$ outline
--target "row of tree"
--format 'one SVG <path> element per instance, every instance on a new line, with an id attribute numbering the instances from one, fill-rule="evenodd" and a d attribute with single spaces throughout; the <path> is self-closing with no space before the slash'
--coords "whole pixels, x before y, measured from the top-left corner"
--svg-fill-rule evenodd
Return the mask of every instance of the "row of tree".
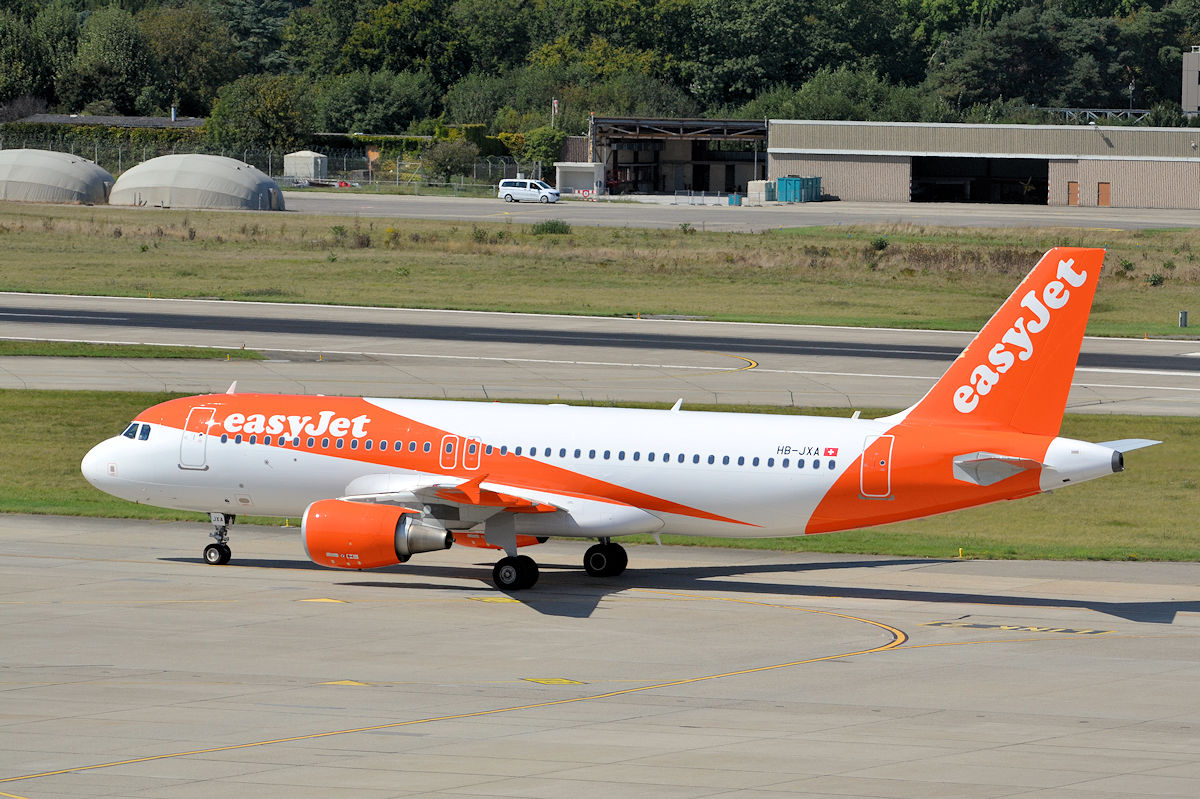
<path id="1" fill-rule="evenodd" d="M 486 124 L 492 133 L 529 131 L 549 123 L 551 98 L 560 100 L 559 128 L 582 133 L 589 110 L 603 115 L 837 118 L 909 121 L 1028 121 L 1031 106 L 1098 107 L 1155 106 L 1159 124 L 1179 123 L 1180 53 L 1200 41 L 1200 0 L 530 0 L 7 0 L 0 14 L 0 103 L 25 109 L 32 100 L 66 112 L 154 114 L 175 106 L 185 115 L 212 116 L 214 136 L 252 137 L 254 143 L 277 143 L 312 130 L 375 133 L 430 132 L 440 124 Z"/>

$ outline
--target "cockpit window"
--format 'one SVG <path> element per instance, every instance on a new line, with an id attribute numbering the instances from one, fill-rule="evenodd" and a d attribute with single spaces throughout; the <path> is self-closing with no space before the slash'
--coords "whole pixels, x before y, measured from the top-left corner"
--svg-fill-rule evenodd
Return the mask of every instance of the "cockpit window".
<path id="1" fill-rule="evenodd" d="M 121 435 L 130 439 L 135 439 L 139 428 L 139 424 L 135 423 L 131 423 L 127 428 Z"/>
<path id="2" fill-rule="evenodd" d="M 143 441 L 147 440 L 149 436 L 150 432 L 150 426 L 147 424 L 142 424 L 141 429 L 138 435 L 138 440 Z"/>

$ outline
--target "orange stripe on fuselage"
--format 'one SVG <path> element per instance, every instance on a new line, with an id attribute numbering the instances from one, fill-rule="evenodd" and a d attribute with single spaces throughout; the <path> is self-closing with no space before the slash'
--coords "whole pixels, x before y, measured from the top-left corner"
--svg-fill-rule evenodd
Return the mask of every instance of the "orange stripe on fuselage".
<path id="1" fill-rule="evenodd" d="M 182 430 L 192 407 L 210 407 L 216 410 L 209 436 L 256 435 L 260 444 L 264 435 L 271 435 L 274 447 L 280 435 L 289 441 L 283 448 L 395 469 L 466 478 L 486 474 L 489 481 L 519 488 L 633 506 L 649 511 L 675 514 L 694 518 L 750 526 L 755 525 L 663 499 L 524 456 L 500 455 L 499 445 L 494 443 L 492 454 L 480 453 L 479 469 L 465 469 L 457 457 L 454 468 L 443 468 L 440 451 L 444 435 L 459 436 L 459 446 L 475 437 L 440 429 L 389 411 L 360 398 L 256 394 L 217 394 L 169 400 L 140 413 L 136 421 L 158 424 Z M 345 440 L 343 449 L 320 447 L 321 438 Z M 389 442 L 386 450 L 364 448 L 366 440 Z M 396 440 L 404 442 L 403 452 L 392 449 Z M 293 444 L 295 430 L 300 430 L 298 446 Z M 417 451 L 409 451 L 408 444 L 417 441 Z M 328 429 L 336 425 L 341 434 L 336 436 Z M 356 449 L 349 448 L 351 439 L 359 442 Z M 315 446 L 306 445 L 311 434 Z"/>

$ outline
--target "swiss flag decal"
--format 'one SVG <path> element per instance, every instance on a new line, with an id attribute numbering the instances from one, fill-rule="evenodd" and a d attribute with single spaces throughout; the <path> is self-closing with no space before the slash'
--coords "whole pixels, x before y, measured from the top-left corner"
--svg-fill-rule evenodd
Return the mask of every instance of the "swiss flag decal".
<path id="1" fill-rule="evenodd" d="M 824 450 L 824 457 L 836 457 L 838 454 L 838 448 L 834 447 L 826 447 Z"/>

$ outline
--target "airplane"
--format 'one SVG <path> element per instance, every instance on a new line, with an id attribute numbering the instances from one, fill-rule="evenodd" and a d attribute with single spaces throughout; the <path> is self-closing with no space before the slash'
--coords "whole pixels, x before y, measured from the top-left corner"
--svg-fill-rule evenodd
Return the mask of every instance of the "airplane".
<path id="1" fill-rule="evenodd" d="M 456 544 L 504 551 L 493 570 L 494 585 L 509 592 L 531 588 L 538 580 L 537 563 L 517 550 L 556 537 L 595 539 L 582 558 L 585 571 L 594 577 L 614 577 L 627 568 L 627 551 L 613 539 L 636 534 L 742 537 L 783 537 L 857 529 L 1038 494 L 1124 470 L 1123 453 L 1160 442 L 1134 438 L 1093 444 L 1057 436 L 1105 254 L 1102 249 L 1060 247 L 1049 250 L 926 395 L 907 410 L 875 419 L 685 411 L 678 401 L 670 410 L 246 393 L 230 392 L 169 400 L 141 412 L 120 434 L 98 444 L 82 459 L 82 473 L 95 488 L 136 503 L 209 513 L 214 542 L 204 549 L 204 561 L 215 566 L 230 562 L 229 529 L 239 514 L 301 517 L 301 539 L 309 559 L 322 566 L 360 570 L 393 565 Z"/>

